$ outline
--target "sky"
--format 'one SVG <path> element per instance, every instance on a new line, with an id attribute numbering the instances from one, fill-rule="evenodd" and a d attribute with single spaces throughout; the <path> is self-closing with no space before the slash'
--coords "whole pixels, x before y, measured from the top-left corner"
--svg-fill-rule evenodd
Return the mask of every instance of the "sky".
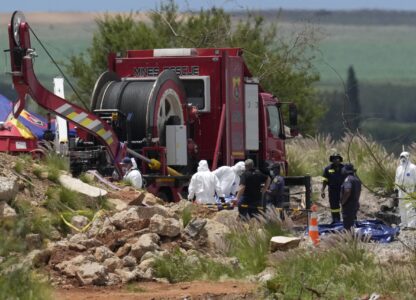
<path id="1" fill-rule="evenodd" d="M 282 8 L 285 9 L 316 9 L 339 10 L 372 9 L 403 10 L 416 11 L 416 0 L 314 0 L 221 0 L 175 0 L 181 10 L 198 10 L 202 8 L 221 7 L 227 10 L 233 10 Z M 15 10 L 20 10 L 24 12 L 60 12 L 65 11 L 88 12 L 101 12 L 112 11 L 117 12 L 144 11 L 154 9 L 160 1 L 142 0 L 71 0 L 67 1 L 57 0 L 25 0 L 13 1 L 1 0 L 0 12 L 11 12 Z"/>

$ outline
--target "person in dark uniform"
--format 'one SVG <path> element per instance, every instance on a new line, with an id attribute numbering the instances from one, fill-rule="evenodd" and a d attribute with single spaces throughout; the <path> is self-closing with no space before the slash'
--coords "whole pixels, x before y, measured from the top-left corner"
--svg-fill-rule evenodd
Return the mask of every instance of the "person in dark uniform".
<path id="1" fill-rule="evenodd" d="M 241 175 L 240 182 L 239 190 L 236 197 L 236 201 L 238 206 L 240 217 L 245 218 L 250 218 L 254 216 L 259 213 L 258 209 L 262 204 L 262 186 L 267 182 L 267 176 L 262 173 L 254 167 L 254 163 L 252 159 L 247 159 L 245 162 L 245 172 Z"/>
<path id="2" fill-rule="evenodd" d="M 345 178 L 341 171 L 344 166 L 342 163 L 343 157 L 337 153 L 330 156 L 330 160 L 331 164 L 324 168 L 323 175 L 323 182 L 321 192 L 321 196 L 324 200 L 325 196 L 325 189 L 328 185 L 328 193 L 331 211 L 332 223 L 340 222 L 340 197 L 341 185 Z"/>
<path id="3" fill-rule="evenodd" d="M 349 231 L 354 224 L 356 219 L 359 206 L 359 201 L 361 190 L 361 183 L 360 179 L 356 176 L 355 171 L 353 164 L 345 164 L 341 172 L 347 176 L 341 186 L 341 191 L 340 198 L 341 196 L 342 213 L 344 228 Z"/>
<path id="4" fill-rule="evenodd" d="M 285 182 L 283 176 L 280 176 L 280 164 L 274 164 L 269 168 L 270 172 L 270 180 L 271 182 L 268 189 L 266 193 L 266 206 L 272 206 L 282 209 L 283 207 Z M 283 217 L 283 211 L 281 211 L 281 217 Z"/>

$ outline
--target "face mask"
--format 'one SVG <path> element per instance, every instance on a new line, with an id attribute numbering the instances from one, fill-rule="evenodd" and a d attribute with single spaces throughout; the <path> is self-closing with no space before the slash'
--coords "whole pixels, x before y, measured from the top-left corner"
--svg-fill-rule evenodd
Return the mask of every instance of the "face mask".
<path id="1" fill-rule="evenodd" d="M 403 164 L 405 164 L 407 160 L 405 159 L 407 158 L 402 157 L 401 159 L 400 157 L 400 162 Z"/>
<path id="2" fill-rule="evenodd" d="M 271 170 L 270 173 L 271 176 L 275 176 L 275 174 L 273 170 Z"/>

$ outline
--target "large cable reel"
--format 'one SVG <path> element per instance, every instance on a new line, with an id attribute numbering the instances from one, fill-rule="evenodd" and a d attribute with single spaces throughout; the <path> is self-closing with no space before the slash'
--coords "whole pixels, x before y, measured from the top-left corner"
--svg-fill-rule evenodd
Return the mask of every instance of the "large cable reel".
<path id="1" fill-rule="evenodd" d="M 152 78 L 147 79 L 129 78 L 121 79 L 118 75 L 113 72 L 104 72 L 96 82 L 91 100 L 91 110 L 100 113 L 107 111 L 116 111 L 120 112 L 126 116 L 132 112 L 132 117 L 130 121 L 131 131 L 131 139 L 137 141 L 147 137 L 158 138 L 160 145 L 166 146 L 165 130 L 167 125 L 182 125 L 186 123 L 185 104 L 185 90 L 183 84 L 174 71 L 170 70 L 164 70 L 156 79 Z"/>

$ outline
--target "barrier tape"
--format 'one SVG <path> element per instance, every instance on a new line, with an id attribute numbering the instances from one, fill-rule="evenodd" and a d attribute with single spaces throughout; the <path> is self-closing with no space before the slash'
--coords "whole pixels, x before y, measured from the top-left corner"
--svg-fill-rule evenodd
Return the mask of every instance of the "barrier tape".
<path id="1" fill-rule="evenodd" d="M 105 211 L 101 209 L 95 213 L 91 221 L 86 225 L 82 228 L 78 228 L 66 220 L 62 213 L 60 216 L 65 224 L 72 229 L 73 229 L 78 232 L 83 233 L 87 230 L 96 219 L 104 214 L 105 212 Z M 78 213 L 87 212 L 80 210 L 80 211 L 76 211 L 76 213 Z"/>

